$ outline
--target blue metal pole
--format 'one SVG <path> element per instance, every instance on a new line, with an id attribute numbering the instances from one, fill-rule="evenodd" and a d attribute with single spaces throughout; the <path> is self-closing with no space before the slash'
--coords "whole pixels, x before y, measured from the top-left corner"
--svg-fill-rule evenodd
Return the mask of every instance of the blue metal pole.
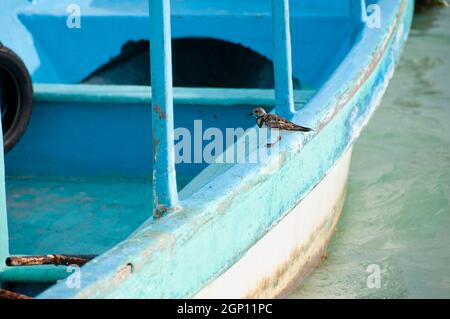
<path id="1" fill-rule="evenodd" d="M 171 41 L 170 0 L 149 0 L 149 5 L 151 29 L 150 36 L 152 100 L 153 175 L 153 213 L 155 217 L 159 217 L 165 211 L 172 208 L 178 204 L 178 198 L 176 180 L 174 146 L 173 101 L 172 74 Z"/>
<path id="2" fill-rule="evenodd" d="M 272 0 L 273 43 L 273 47 L 275 83 L 275 87 L 276 113 L 283 116 L 290 117 L 295 113 L 293 94 L 292 72 L 291 41 L 289 18 L 289 0 Z"/>
<path id="3" fill-rule="evenodd" d="M 5 180 L 4 152 L 3 149 L 3 139 L 4 138 L 0 137 L 0 197 L 0 272 L 6 266 L 4 262 L 5 258 L 8 257 L 9 251 L 9 238 L 8 233 L 7 212 L 6 203 Z M 2 125 L 0 120 L 0 132 L 2 132 Z M 0 88 L 0 95 L 3 94 Z M 2 100 L 2 96 L 0 96 L 0 102 Z M 0 87 L 2 86 L 2 83 L 0 83 Z"/>

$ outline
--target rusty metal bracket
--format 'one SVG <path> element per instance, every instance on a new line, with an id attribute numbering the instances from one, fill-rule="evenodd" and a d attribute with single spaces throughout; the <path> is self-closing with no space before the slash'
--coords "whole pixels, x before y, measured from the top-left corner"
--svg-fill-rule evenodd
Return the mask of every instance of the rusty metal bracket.
<path id="1" fill-rule="evenodd" d="M 32 297 L 25 295 L 16 293 L 8 290 L 2 289 L 0 289 L 0 299 L 33 299 Z"/>
<path id="2" fill-rule="evenodd" d="M 7 266 L 20 266 L 43 265 L 53 265 L 57 266 L 62 265 L 66 266 L 71 265 L 76 265 L 81 266 L 85 264 L 96 257 L 96 255 L 66 255 L 52 254 L 54 255 L 36 256 L 16 256 L 8 257 L 5 262 Z"/>

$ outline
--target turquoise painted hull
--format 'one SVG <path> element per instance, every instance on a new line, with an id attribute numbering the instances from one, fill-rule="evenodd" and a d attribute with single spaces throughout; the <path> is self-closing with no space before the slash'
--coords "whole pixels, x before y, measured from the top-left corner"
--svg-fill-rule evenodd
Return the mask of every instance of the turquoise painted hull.
<path id="1" fill-rule="evenodd" d="M 380 28 L 370 28 L 361 22 L 355 2 L 342 6 L 323 0 L 317 6 L 330 6 L 335 14 L 330 23 L 330 30 L 344 21 L 341 42 L 332 42 L 333 32 L 324 32 L 331 48 L 312 45 L 310 53 L 301 53 L 301 43 L 315 42 L 298 33 L 293 39 L 294 73 L 302 87 L 296 90 L 297 112 L 292 120 L 315 129 L 309 135 L 285 135 L 279 144 L 279 153 L 273 154 L 270 163 L 240 164 L 177 164 L 180 209 L 157 220 L 151 218 L 151 192 L 152 152 L 149 102 L 151 98 L 144 87 L 82 86 L 75 84 L 87 75 L 91 62 L 85 63 L 74 74 L 70 64 L 41 54 L 39 50 L 48 45 L 48 39 L 39 39 L 40 47 L 22 56 L 32 73 L 35 84 L 35 109 L 29 128 L 21 141 L 5 158 L 6 172 L 0 172 L 9 194 L 7 199 L 1 186 L 0 193 L 3 207 L 0 212 L 0 258 L 5 258 L 10 254 L 95 253 L 100 255 L 81 268 L 80 287 L 75 289 L 63 281 L 38 294 L 40 298 L 190 298 L 238 262 L 247 251 L 289 214 L 292 209 L 304 200 L 351 147 L 375 110 L 386 88 L 409 32 L 414 3 L 408 0 L 391 1 L 385 0 L 376 1 L 383 15 Z M 258 104 L 273 109 L 273 91 L 269 89 L 241 90 L 179 88 L 175 93 L 175 126 L 193 130 L 192 119 L 203 118 L 206 127 L 253 127 L 255 122 L 242 116 Z M 53 282 L 67 277 L 68 273 L 64 267 L 13 268 L 0 265 L 0 283 Z M 187 14 L 191 26 L 185 30 L 182 17 L 174 24 L 174 35 L 206 36 L 217 31 L 214 22 L 209 31 L 203 31 L 193 15 Z M 271 54 L 266 46 L 267 38 L 238 38 L 231 27 L 224 39 L 245 44 L 271 59 Z M 312 10 L 320 24 L 327 20 L 327 16 L 319 15 L 306 5 L 294 5 L 293 29 L 314 24 L 312 17 L 301 18 L 301 10 Z M 37 22 L 55 23 L 44 14 L 34 16 L 24 12 L 20 18 L 30 31 Z M 128 35 L 119 31 L 105 54 L 112 54 Z M 0 41 L 24 53 L 26 48 L 0 32 Z M 268 17 L 261 13 L 250 17 L 248 26 L 263 20 Z M 245 17 L 225 15 L 218 19 L 229 19 L 245 24 Z M 133 18 L 122 17 L 126 21 L 139 24 L 144 17 L 137 14 Z M 61 211 L 79 212 L 77 218 L 61 215 Z M 101 27 L 103 21 L 92 18 L 88 23 Z M 107 58 L 99 54 L 92 63 L 96 65 Z M 7 236 L 6 211 L 9 215 L 10 236 Z M 44 235 L 46 229 L 55 232 L 53 238 Z M 63 240 L 78 227 L 73 239 Z M 133 30 L 133 38 L 147 37 Z M 225 1 L 232 13 L 233 3 Z M 26 37 L 29 31 L 18 28 Z M 186 8 L 179 8 L 180 18 Z M 87 40 L 80 35 L 79 44 Z M 337 56 L 330 59 L 330 50 Z M 33 206 L 32 216 L 26 214 Z M 263 31 L 268 26 L 261 21 Z"/>

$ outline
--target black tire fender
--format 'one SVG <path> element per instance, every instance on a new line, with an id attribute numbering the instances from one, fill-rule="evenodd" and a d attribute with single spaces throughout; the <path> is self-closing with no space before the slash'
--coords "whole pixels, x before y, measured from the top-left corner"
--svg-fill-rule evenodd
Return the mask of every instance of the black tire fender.
<path id="1" fill-rule="evenodd" d="M 2 119 L 4 151 L 7 152 L 13 148 L 23 135 L 29 123 L 32 114 L 33 94 L 33 89 L 31 77 L 23 61 L 11 50 L 0 44 L 0 103 Z"/>

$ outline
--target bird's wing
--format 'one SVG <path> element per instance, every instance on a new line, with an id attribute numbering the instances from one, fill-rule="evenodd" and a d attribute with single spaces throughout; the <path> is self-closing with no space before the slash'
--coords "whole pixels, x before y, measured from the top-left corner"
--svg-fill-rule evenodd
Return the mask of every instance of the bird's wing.
<path id="1" fill-rule="evenodd" d="M 298 125 L 274 114 L 268 114 L 264 120 L 265 124 L 269 127 L 275 129 L 291 131 L 295 131 L 308 132 L 312 130 L 312 129 Z"/>
<path id="2" fill-rule="evenodd" d="M 265 123 L 268 127 L 283 130 L 289 130 L 295 128 L 296 124 L 293 123 L 289 121 L 274 114 L 268 114 L 265 119 Z"/>

